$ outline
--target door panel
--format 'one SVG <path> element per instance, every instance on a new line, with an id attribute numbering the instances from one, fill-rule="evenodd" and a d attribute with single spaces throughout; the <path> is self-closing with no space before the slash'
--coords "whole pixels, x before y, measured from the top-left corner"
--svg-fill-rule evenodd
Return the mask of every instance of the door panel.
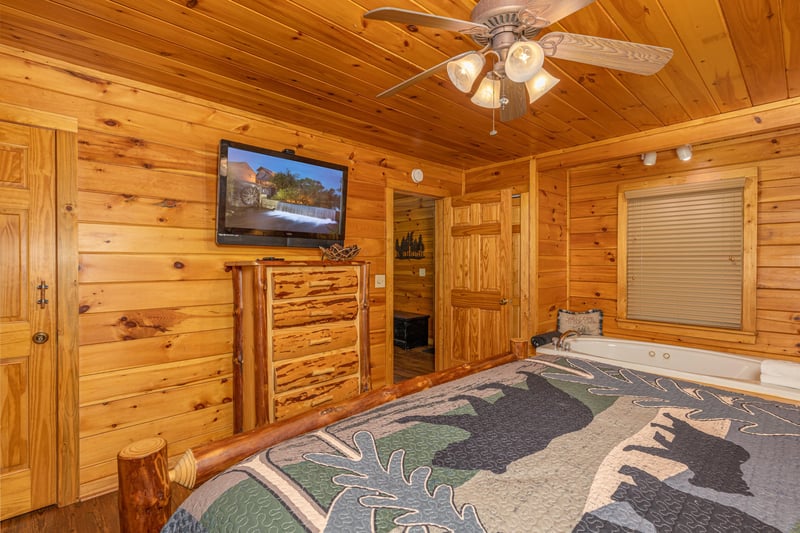
<path id="1" fill-rule="evenodd" d="M 55 220 L 54 216 L 55 136 L 54 131 L 0 122 L 0 247 L 2 251 L 0 297 L 0 519 L 23 513 L 55 502 L 55 327 Z M 31 341 L 37 331 L 46 334 L 50 339 L 38 344 Z"/>
<path id="2" fill-rule="evenodd" d="M 439 369 L 476 361 L 507 352 L 509 348 L 512 286 L 511 190 L 478 193 L 442 200 L 443 270 L 442 311 L 444 340 Z"/>

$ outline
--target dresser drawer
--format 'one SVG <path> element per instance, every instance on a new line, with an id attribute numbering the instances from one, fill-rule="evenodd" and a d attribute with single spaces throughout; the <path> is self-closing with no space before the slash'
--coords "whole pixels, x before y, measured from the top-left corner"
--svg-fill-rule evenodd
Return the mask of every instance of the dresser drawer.
<path id="1" fill-rule="evenodd" d="M 358 292 L 359 282 L 357 269 L 346 269 L 340 270 L 323 269 L 319 270 L 306 270 L 298 271 L 294 270 L 276 271 L 272 273 L 272 290 L 274 299 L 280 299 L 341 294 L 354 294 Z"/>
<path id="2" fill-rule="evenodd" d="M 277 329 L 291 327 L 354 320 L 358 314 L 359 306 L 356 295 L 326 298 L 318 298 L 311 300 L 285 301 L 278 301 L 272 307 L 273 327 Z"/>
<path id="3" fill-rule="evenodd" d="M 329 351 L 355 347 L 358 341 L 358 331 L 354 324 L 349 323 L 342 325 L 335 325 L 328 327 L 294 328 L 275 331 L 272 338 L 273 344 L 273 361 L 279 361 Z"/>
<path id="4" fill-rule="evenodd" d="M 318 386 L 275 396 L 274 414 L 276 420 L 290 417 L 301 413 L 356 396 L 359 392 L 359 381 L 357 376 L 345 380 Z"/>
<path id="5" fill-rule="evenodd" d="M 303 359 L 291 359 L 275 365 L 274 389 L 277 394 L 300 388 L 319 384 L 349 375 L 357 376 L 359 369 L 359 360 L 357 350 L 347 350 L 329 353 L 323 356 Z"/>

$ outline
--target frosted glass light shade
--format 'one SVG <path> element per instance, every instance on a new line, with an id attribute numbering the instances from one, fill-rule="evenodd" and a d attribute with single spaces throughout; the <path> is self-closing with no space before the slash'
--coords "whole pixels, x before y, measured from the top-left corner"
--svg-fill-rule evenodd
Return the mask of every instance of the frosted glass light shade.
<path id="1" fill-rule="evenodd" d="M 500 81 L 495 79 L 491 79 L 487 76 L 482 81 L 477 90 L 471 99 L 472 103 L 485 108 L 500 108 L 499 98 L 500 100 L 501 85 Z"/>
<path id="2" fill-rule="evenodd" d="M 507 57 L 505 61 L 505 71 L 508 78 L 513 81 L 521 83 L 530 80 L 539 72 L 542 67 L 544 59 L 544 52 L 540 45 L 534 41 L 518 41 L 510 46 Z"/>
<path id="3" fill-rule="evenodd" d="M 561 80 L 554 77 L 543 69 L 541 69 L 536 75 L 525 83 L 529 97 L 529 103 L 532 103 L 553 88 Z"/>
<path id="4" fill-rule="evenodd" d="M 476 52 L 467 55 L 457 60 L 451 61 L 447 63 L 447 69 L 448 75 L 453 84 L 461 91 L 466 93 L 470 91 L 476 79 L 482 70 L 486 60 L 482 54 Z"/>

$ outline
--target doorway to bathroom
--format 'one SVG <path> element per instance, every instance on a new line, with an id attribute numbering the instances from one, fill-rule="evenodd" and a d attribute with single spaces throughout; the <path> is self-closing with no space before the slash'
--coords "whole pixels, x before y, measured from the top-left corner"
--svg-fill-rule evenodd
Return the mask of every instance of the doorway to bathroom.
<path id="1" fill-rule="evenodd" d="M 393 304 L 394 347 L 393 370 L 394 382 L 434 371 L 435 310 L 435 271 L 436 267 L 435 240 L 436 210 L 434 198 L 394 192 L 392 237 L 393 249 L 393 278 L 391 283 Z"/>

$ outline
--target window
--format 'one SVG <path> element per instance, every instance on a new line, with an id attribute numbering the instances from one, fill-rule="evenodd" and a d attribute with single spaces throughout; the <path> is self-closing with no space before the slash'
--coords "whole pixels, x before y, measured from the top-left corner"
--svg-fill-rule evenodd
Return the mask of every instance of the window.
<path id="1" fill-rule="evenodd" d="M 756 169 L 721 172 L 702 176 L 674 177 L 621 186 L 619 191 L 618 282 L 618 318 L 621 326 L 680 334 L 701 328 L 704 335 L 723 339 L 744 335 L 754 337 L 755 313 Z"/>

